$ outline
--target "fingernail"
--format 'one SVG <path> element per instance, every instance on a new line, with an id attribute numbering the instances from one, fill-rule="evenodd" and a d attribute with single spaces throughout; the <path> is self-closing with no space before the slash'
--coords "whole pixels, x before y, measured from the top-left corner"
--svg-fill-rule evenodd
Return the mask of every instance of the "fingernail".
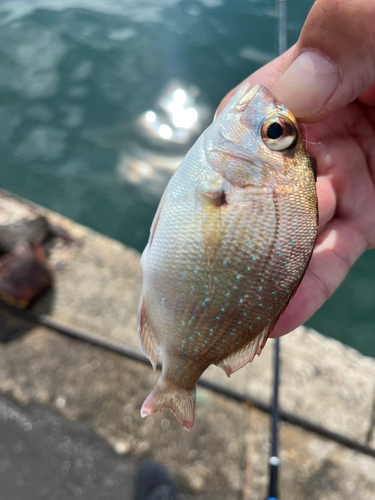
<path id="1" fill-rule="evenodd" d="M 299 55 L 284 73 L 279 78 L 271 90 L 278 100 L 290 109 L 290 110 L 296 117 L 300 118 L 312 116 L 318 113 L 323 107 L 334 92 L 338 85 L 340 76 L 338 68 L 325 58 L 319 54 L 311 51 L 305 51 Z"/>

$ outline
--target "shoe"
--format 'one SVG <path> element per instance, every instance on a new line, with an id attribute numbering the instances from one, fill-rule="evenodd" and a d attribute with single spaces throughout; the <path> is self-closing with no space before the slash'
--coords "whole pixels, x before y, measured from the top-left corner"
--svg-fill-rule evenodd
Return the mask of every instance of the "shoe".
<path id="1" fill-rule="evenodd" d="M 176 500 L 176 487 L 174 481 L 165 467 L 161 464 L 153 460 L 147 460 L 141 464 L 136 473 L 135 480 L 135 495 L 134 500 Z"/>

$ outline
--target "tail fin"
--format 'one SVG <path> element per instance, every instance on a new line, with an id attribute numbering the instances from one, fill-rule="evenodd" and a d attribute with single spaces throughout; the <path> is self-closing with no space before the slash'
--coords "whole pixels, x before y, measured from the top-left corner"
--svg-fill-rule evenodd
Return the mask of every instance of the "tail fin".
<path id="1" fill-rule="evenodd" d="M 144 417 L 152 413 L 154 413 L 168 409 L 181 423 L 185 429 L 189 430 L 193 427 L 195 412 L 195 400 L 196 390 L 195 388 L 190 392 L 174 386 L 165 380 L 162 374 L 154 388 L 143 404 L 141 411 L 141 416 Z"/>

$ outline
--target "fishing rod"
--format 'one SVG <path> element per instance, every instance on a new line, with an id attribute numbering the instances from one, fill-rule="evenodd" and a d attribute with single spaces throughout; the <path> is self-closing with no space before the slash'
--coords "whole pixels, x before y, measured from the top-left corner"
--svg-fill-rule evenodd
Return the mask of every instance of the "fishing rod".
<path id="1" fill-rule="evenodd" d="M 278 455 L 278 446 L 279 422 L 280 418 L 279 411 L 279 398 L 280 376 L 280 339 L 276 338 L 274 346 L 274 370 L 273 393 L 272 409 L 271 440 L 271 454 L 269 460 L 269 496 L 267 500 L 278 500 L 278 473 L 280 461 Z M 278 4 L 278 47 L 279 55 L 283 54 L 287 48 L 287 9 L 286 0 L 277 0 Z"/>
<path id="2" fill-rule="evenodd" d="M 0 313 L 2 308 L 22 320 L 46 327 L 76 340 L 84 341 L 103 348 L 132 360 L 146 365 L 150 368 L 150 361 L 140 351 L 122 343 L 99 334 L 95 334 L 85 329 L 69 324 L 47 315 L 39 313 L 30 309 L 22 309 L 12 306 L 0 301 Z M 279 410 L 279 414 L 280 420 L 301 428 L 316 435 L 334 442 L 365 455 L 375 458 L 375 449 L 350 438 L 327 429 L 318 424 L 283 410 Z M 241 404 L 247 404 L 262 412 L 272 414 L 271 405 L 259 399 L 226 386 L 203 378 L 198 381 L 198 385 L 215 393 Z M 12 333 L 1 339 L 4 343 L 11 339 Z M 156 367 L 159 370 L 163 369 L 161 363 L 158 363 Z"/>

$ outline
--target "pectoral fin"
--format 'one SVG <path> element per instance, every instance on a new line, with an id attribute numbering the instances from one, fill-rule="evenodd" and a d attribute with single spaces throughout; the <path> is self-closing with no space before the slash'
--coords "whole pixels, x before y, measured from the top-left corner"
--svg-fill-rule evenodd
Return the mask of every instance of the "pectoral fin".
<path id="1" fill-rule="evenodd" d="M 222 207 L 227 204 L 226 196 L 223 184 L 223 179 L 219 176 L 215 176 L 212 181 L 207 181 L 198 188 L 197 193 L 197 199 L 199 210 L 199 215 L 206 256 L 209 281 L 209 296 L 211 297 L 214 291 L 215 281 L 214 279 L 217 266 L 217 258 L 221 243 L 221 225 Z"/>

